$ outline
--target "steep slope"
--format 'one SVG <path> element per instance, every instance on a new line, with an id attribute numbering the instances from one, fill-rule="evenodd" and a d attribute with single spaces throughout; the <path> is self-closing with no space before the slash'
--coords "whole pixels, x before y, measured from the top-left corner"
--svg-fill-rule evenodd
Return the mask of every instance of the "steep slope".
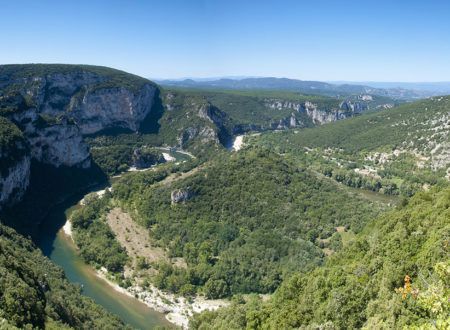
<path id="1" fill-rule="evenodd" d="M 108 313 L 88 298 L 80 295 L 80 288 L 69 283 L 65 278 L 61 269 L 50 262 L 31 242 L 4 225 L 0 224 L 0 327 L 8 329 L 11 327 L 41 329 L 47 328 L 68 329 L 121 329 L 126 328 L 119 319 Z"/>
<path id="2" fill-rule="evenodd" d="M 165 91 L 163 95 L 163 101 L 165 112 L 160 121 L 161 128 L 160 131 L 161 138 L 167 143 L 192 150 L 198 154 L 202 153 L 198 150 L 204 145 L 210 144 L 216 146 L 226 144 L 230 137 L 231 122 L 228 115 L 209 102 L 203 95 Z"/>
<path id="3" fill-rule="evenodd" d="M 6 119 L 0 117 L 0 210 L 3 203 L 4 204 L 10 204 L 18 201 L 23 195 L 29 183 L 30 169 L 30 159 L 27 146 L 22 133 L 15 125 Z"/>
<path id="4" fill-rule="evenodd" d="M 70 118 L 79 129 L 81 134 L 92 134 L 110 127 L 122 127 L 136 131 L 139 127 L 141 121 L 147 116 L 155 102 L 157 88 L 155 84 L 145 79 L 120 71 L 104 67 L 73 65 L 47 65 L 32 64 L 30 65 L 8 65 L 0 66 L 0 86 L 2 98 L 20 95 L 24 97 L 26 104 L 33 112 L 57 118 L 63 116 Z M 24 114 L 28 109 L 19 108 L 13 109 L 7 109 L 3 111 L 19 122 L 25 118 L 33 119 L 31 114 Z"/>
<path id="5" fill-rule="evenodd" d="M 29 65 L 0 65 L 0 115 L 2 127 L 15 124 L 22 133 L 21 147 L 17 145 L 17 152 L 22 151 L 21 157 L 2 151 L 2 194 L 0 198 L 0 205 L 9 202 L 17 202 L 27 187 L 31 160 L 57 167 L 71 167 L 88 168 L 92 165 L 88 146 L 83 139 L 85 135 L 99 132 L 111 128 L 124 128 L 134 131 L 138 130 L 142 121 L 153 112 L 158 112 L 159 91 L 156 85 L 145 79 L 116 70 L 103 67 L 72 65 L 47 65 L 31 64 Z M 1 140 L 2 143 L 13 143 Z M 7 132 L 0 132 L 3 136 Z M 9 175 L 6 168 L 10 169 Z"/>
<path id="6" fill-rule="evenodd" d="M 402 194 L 408 196 L 419 190 L 426 189 L 431 185 L 444 184 L 450 177 L 450 124 L 450 97 L 438 97 L 399 106 L 395 108 L 326 125 L 313 129 L 298 130 L 273 134 L 266 134 L 250 139 L 247 143 L 254 143 L 284 153 L 296 155 L 318 171 L 339 181 L 358 188 L 363 187 L 388 194 Z"/>
<path id="7" fill-rule="evenodd" d="M 93 149 L 94 161 L 101 165 L 104 170 L 111 174 L 117 174 L 132 165 L 130 161 L 135 148 L 154 146 L 174 147 L 188 150 L 198 157 L 204 159 L 221 150 L 230 146 L 233 136 L 247 132 L 283 130 L 294 127 L 298 128 L 311 127 L 325 123 L 361 115 L 363 113 L 392 107 L 397 104 L 390 99 L 376 96 L 362 95 L 339 99 L 315 95 L 304 95 L 292 92 L 272 91 L 220 91 L 184 89 L 162 89 L 161 94 L 161 107 L 149 115 L 142 126 L 140 134 L 124 133 L 92 136 L 86 140 Z M 119 155 L 115 160 L 112 155 Z"/>
<path id="8" fill-rule="evenodd" d="M 191 89 L 173 90 L 168 89 L 174 93 L 185 94 L 203 98 L 228 115 L 232 123 L 232 133 L 239 134 L 248 131 L 259 131 L 291 128 L 296 127 L 309 127 L 359 115 L 367 111 L 373 111 L 395 106 L 397 102 L 388 98 L 361 94 L 354 96 L 335 98 L 324 96 L 272 90 L 264 91 L 228 90 L 210 90 L 206 89 L 200 90 Z"/>
<path id="9" fill-rule="evenodd" d="M 325 265 L 305 274 L 299 274 L 284 282 L 280 288 L 268 302 L 253 300 L 247 303 L 237 302 L 231 308 L 200 314 L 191 323 L 192 329 L 241 329 L 245 328 L 262 329 L 290 329 L 294 328 L 311 329 L 345 329 L 366 327 L 368 329 L 400 329 L 404 326 L 420 325 L 424 329 L 446 329 L 450 326 L 448 293 L 450 293 L 450 266 L 448 262 L 450 257 L 450 189 L 421 193 L 411 199 L 407 206 L 385 214 L 369 224 L 352 243 L 328 259 Z"/>

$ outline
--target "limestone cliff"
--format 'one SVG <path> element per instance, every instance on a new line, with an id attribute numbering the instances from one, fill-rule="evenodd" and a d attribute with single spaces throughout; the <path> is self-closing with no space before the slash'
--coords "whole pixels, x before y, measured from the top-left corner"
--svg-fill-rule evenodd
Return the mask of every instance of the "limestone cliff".
<path id="1" fill-rule="evenodd" d="M 9 116 L 11 120 L 17 124 L 22 131 L 30 147 L 30 151 L 31 157 L 40 162 L 52 165 L 58 167 L 62 165 L 67 166 L 74 166 L 86 168 L 90 166 L 90 155 L 88 146 L 84 142 L 80 130 L 71 120 L 64 116 L 60 116 L 56 118 L 40 115 L 33 107 L 25 111 L 15 113 Z"/>
<path id="2" fill-rule="evenodd" d="M 32 70 L 33 66 L 15 66 L 19 72 L 11 73 L 10 66 L 0 66 L 0 88 L 6 91 L 12 90 L 27 98 L 28 102 L 33 105 L 37 113 L 55 117 L 65 114 L 73 121 L 83 135 L 96 133 L 107 128 L 121 127 L 136 131 L 142 121 L 151 111 L 158 90 L 156 85 L 145 79 L 141 78 L 112 69 L 87 66 L 63 66 L 58 71 L 58 66 L 47 65 L 47 71 L 37 70 L 30 71 L 35 74 L 19 74 L 27 68 Z"/>
<path id="3" fill-rule="evenodd" d="M 62 166 L 90 167 L 91 162 L 89 149 L 82 136 L 97 133 L 105 129 L 122 128 L 137 132 L 141 123 L 151 112 L 159 92 L 158 87 L 148 80 L 116 70 L 101 67 L 70 65 L 0 65 L 0 118 L 6 118 L 17 126 L 23 134 L 24 141 L 29 149 L 26 155 L 11 162 L 9 168 L 2 171 L 0 179 L 1 187 L 0 204 L 13 200 L 17 201 L 22 195 L 16 191 L 24 191 L 28 184 L 31 159 L 57 167 Z M 4 153 L 1 157 L 8 159 L 8 155 Z"/>
<path id="4" fill-rule="evenodd" d="M 290 117 L 286 118 L 275 127 L 278 129 L 282 129 L 299 126 L 296 114 L 304 114 L 310 118 L 314 124 L 322 124 L 350 117 L 366 109 L 361 103 L 353 103 L 349 101 L 343 101 L 337 106 L 326 109 L 321 108 L 316 104 L 310 101 L 302 102 L 296 102 L 287 100 L 275 99 L 266 99 L 265 104 L 268 108 L 281 110 L 284 109 L 289 109 L 294 111 Z"/>

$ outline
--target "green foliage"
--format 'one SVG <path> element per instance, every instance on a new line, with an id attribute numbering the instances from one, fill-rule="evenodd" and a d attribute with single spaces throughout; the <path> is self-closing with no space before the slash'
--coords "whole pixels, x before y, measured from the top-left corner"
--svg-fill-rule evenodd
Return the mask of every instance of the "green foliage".
<path id="1" fill-rule="evenodd" d="M 184 284 L 195 285 L 210 297 L 220 297 L 231 294 L 255 292 L 271 292 L 288 276 L 295 271 L 308 269 L 320 263 L 323 255 L 319 247 L 314 245 L 318 236 L 326 238 L 334 234 L 336 226 L 347 226 L 358 232 L 371 216 L 377 213 L 378 207 L 353 197 L 326 180 L 318 179 L 314 174 L 293 165 L 290 161 L 267 150 L 251 149 L 237 154 L 220 156 L 186 178 L 154 185 L 157 172 L 130 175 L 114 184 L 112 196 L 134 213 L 142 224 L 150 229 L 152 237 L 158 240 L 159 244 L 167 248 L 170 256 L 184 258 L 189 266 L 186 271 L 167 266 L 157 282 L 158 287 L 178 292 Z M 188 189 L 191 196 L 183 203 L 171 203 L 171 192 L 177 189 Z M 173 275 L 177 285 L 163 283 Z"/>
<path id="2" fill-rule="evenodd" d="M 228 115 L 235 126 L 244 126 L 249 125 L 256 128 L 263 128 L 270 129 L 272 123 L 276 123 L 281 119 L 291 116 L 293 109 L 273 109 L 267 106 L 266 100 L 280 100 L 301 103 L 308 101 L 316 103 L 322 109 L 328 111 L 339 106 L 339 100 L 323 96 L 305 95 L 291 92 L 273 91 L 258 92 L 254 91 L 204 90 L 172 89 L 167 91 L 183 95 L 192 95 L 192 97 L 202 97 L 219 109 Z M 312 121 L 305 115 L 300 118 L 308 126 L 312 126 Z"/>
<path id="3" fill-rule="evenodd" d="M 124 144 L 117 144 L 119 145 L 101 146 L 91 148 L 91 153 L 94 161 L 104 172 L 110 176 L 116 175 L 127 170 L 132 166 L 137 166 L 148 167 L 165 162 L 164 158 L 161 152 L 155 149 L 147 147 L 142 147 L 138 148 Z"/>
<path id="4" fill-rule="evenodd" d="M 17 91 L 8 91 L 0 88 L 0 116 L 7 116 L 12 114 L 18 112 L 22 111 L 34 106 L 34 103 L 30 95 L 22 95 Z M 20 88 L 20 85 L 12 84 L 8 89 Z"/>
<path id="5" fill-rule="evenodd" d="M 170 87 L 166 89 L 170 92 L 181 93 L 204 98 L 213 105 L 222 111 L 226 112 L 233 123 L 237 128 L 242 127 L 264 129 L 271 129 L 271 124 L 278 123 L 280 119 L 290 117 L 293 112 L 297 118 L 306 127 L 314 126 L 312 119 L 302 112 L 298 113 L 293 109 L 285 108 L 279 109 L 268 106 L 269 103 L 274 102 L 297 104 L 308 102 L 315 104 L 319 110 L 326 112 L 331 112 L 339 109 L 342 101 L 358 102 L 365 105 L 368 111 L 377 110 L 382 104 L 397 104 L 394 100 L 387 97 L 377 96 L 373 96 L 372 101 L 363 101 L 356 95 L 347 95 L 345 96 L 333 94 L 329 96 L 317 94 L 312 94 L 313 90 L 299 92 L 278 90 L 274 89 L 262 90 L 248 90 L 244 89 L 240 90 L 236 90 L 213 88 L 194 89 Z M 349 111 L 348 115 L 352 115 Z"/>
<path id="6" fill-rule="evenodd" d="M 328 148 L 343 149 L 348 155 L 364 151 L 371 151 L 380 149 L 387 150 L 404 147 L 423 149 L 427 145 L 426 140 L 433 135 L 433 130 L 429 129 L 440 125 L 440 117 L 444 118 L 448 111 L 450 101 L 450 97 L 442 97 L 405 104 L 395 108 L 335 122 L 312 129 L 308 128 L 297 132 L 291 131 L 283 132 L 276 135 L 266 135 L 268 142 L 283 141 L 284 150 L 296 148 Z"/>
<path id="7" fill-rule="evenodd" d="M 91 148 L 91 154 L 95 163 L 107 174 L 111 176 L 116 175 L 122 172 L 127 170 L 130 166 L 132 157 L 133 148 L 129 146 L 117 145 L 112 146 L 104 147 Z"/>
<path id="8" fill-rule="evenodd" d="M 15 164 L 23 158 L 28 152 L 28 148 L 26 144 L 21 131 L 11 122 L 7 119 L 0 116 L 0 173 L 1 177 L 7 176 L 9 168 Z"/>
<path id="9" fill-rule="evenodd" d="M 31 328 L 35 329 L 52 328 L 66 329 L 70 328 L 85 329 L 121 329 L 125 327 L 118 318 L 108 313 L 102 308 L 97 305 L 90 299 L 80 294 L 80 288 L 69 283 L 65 278 L 62 270 L 45 258 L 37 248 L 28 240 L 19 235 L 11 229 L 0 224 L 0 328 L 11 329 L 15 326 L 19 328 Z"/>
<path id="10" fill-rule="evenodd" d="M 88 199 L 85 206 L 73 212 L 71 219 L 74 231 L 74 240 L 80 250 L 80 254 L 85 261 L 96 266 L 103 266 L 113 273 L 122 271 L 128 259 L 126 252 L 115 239 L 114 235 L 104 218 L 109 206 L 109 198 L 106 196 L 102 198 L 93 197 Z"/>
<path id="11" fill-rule="evenodd" d="M 218 142 L 225 144 L 231 133 L 232 126 L 228 116 L 213 105 L 202 95 L 191 93 L 184 93 L 169 91 L 164 91 L 163 96 L 165 110 L 159 122 L 161 126 L 159 133 L 164 143 L 172 146 L 177 145 L 185 149 L 193 150 L 197 155 L 201 155 L 205 145 L 209 143 L 215 150 L 219 146 L 214 144 Z M 219 141 L 213 141 L 216 137 L 211 134 L 216 134 Z"/>
<path id="12" fill-rule="evenodd" d="M 195 316 L 191 323 L 192 329 L 230 329 L 253 328 L 259 329 L 318 328 L 343 329 L 355 328 L 380 329 L 410 327 L 433 328 L 433 321 L 442 325 L 448 321 L 448 259 L 450 255 L 450 188 L 440 191 L 436 189 L 427 193 L 418 193 L 409 201 L 408 205 L 382 215 L 366 227 L 355 240 L 328 259 L 325 265 L 305 274 L 298 274 L 285 281 L 268 302 L 257 301 L 244 304 L 235 303 L 228 308 Z M 402 285 L 406 274 L 423 287 L 428 283 L 427 289 L 420 290 L 417 301 L 411 298 L 405 300 L 393 290 Z M 236 321 L 226 325 L 232 315 Z M 438 277 L 431 275 L 434 267 Z"/>
<path id="13" fill-rule="evenodd" d="M 260 145 L 274 150 L 279 153 L 286 153 L 295 157 L 298 162 L 339 182 L 351 187 L 365 189 L 389 195 L 401 195 L 409 197 L 426 186 L 445 185 L 445 164 L 448 160 L 445 154 L 445 146 L 450 142 L 446 128 L 450 98 L 442 97 L 399 106 L 396 108 L 328 124 L 312 129 L 286 131 L 275 134 L 264 134 L 258 137 L 249 138 L 251 144 Z"/>
<path id="14" fill-rule="evenodd" d="M 87 140 L 91 147 L 94 158 L 109 174 L 117 174 L 120 166 L 125 164 L 129 156 L 119 155 L 122 151 L 129 155 L 131 149 L 144 146 L 153 147 L 170 146 L 188 150 L 198 157 L 206 159 L 214 153 L 223 150 L 223 146 L 230 140 L 232 125 L 226 115 L 213 106 L 203 96 L 181 93 L 165 92 L 161 95 L 164 100 L 164 110 L 160 118 L 156 119 L 158 123 L 143 123 L 156 125 L 158 128 L 149 132 L 142 130 L 141 134 L 115 132 L 111 134 L 88 137 Z M 203 115 L 205 111 L 218 120 L 215 124 Z M 111 156 L 106 155 L 111 152 Z"/>
<path id="15" fill-rule="evenodd" d="M 450 329 L 450 261 L 446 261 L 437 263 L 434 267 L 434 272 L 429 274 L 432 275 L 426 280 L 422 277 L 418 278 L 416 284 L 411 285 L 411 278 L 408 276 L 405 277 L 405 283 L 404 287 L 395 290 L 402 295 L 402 299 L 407 306 L 413 313 L 420 314 L 425 316 L 418 322 L 405 328 L 413 330 L 440 329 Z"/>

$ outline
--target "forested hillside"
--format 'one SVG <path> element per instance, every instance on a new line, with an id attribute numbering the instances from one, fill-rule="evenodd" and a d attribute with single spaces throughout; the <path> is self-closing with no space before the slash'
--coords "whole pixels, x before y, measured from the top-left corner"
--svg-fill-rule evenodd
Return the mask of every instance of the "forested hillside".
<path id="1" fill-rule="evenodd" d="M 450 303 L 448 299 L 450 292 L 450 189 L 439 191 L 435 189 L 429 192 L 416 194 L 407 205 L 382 215 L 368 225 L 349 245 L 330 257 L 325 265 L 305 274 L 298 274 L 286 281 L 282 285 L 267 303 L 255 298 L 247 302 L 241 300 L 234 303 L 232 307 L 214 312 L 207 312 L 195 317 L 191 323 L 192 329 L 280 329 L 297 328 L 314 329 L 318 328 L 335 329 L 365 328 L 370 329 L 398 329 L 404 326 L 423 329 L 448 329 L 450 325 Z"/>
<path id="2" fill-rule="evenodd" d="M 90 299 L 81 295 L 80 288 L 70 283 L 66 280 L 62 270 L 47 259 L 42 254 L 31 242 L 4 225 L 0 224 L 0 328 L 8 329 L 14 327 L 31 329 L 39 328 L 62 329 L 119 329 L 126 328 L 118 318 L 108 313 L 101 307 L 97 305 Z"/>
<path id="3" fill-rule="evenodd" d="M 167 251 L 170 257 L 181 257 L 187 264 L 187 269 L 164 265 L 153 265 L 161 270 L 155 279 L 149 278 L 161 288 L 179 293 L 185 291 L 187 286 L 212 298 L 224 297 L 235 294 L 256 292 L 265 293 L 274 291 L 281 281 L 295 272 L 308 270 L 321 263 L 326 251 L 338 250 L 342 244 L 336 228 L 354 232 L 360 231 L 369 220 L 381 210 L 384 206 L 363 199 L 305 169 L 297 167 L 288 159 L 263 149 L 250 149 L 233 155 L 225 154 L 188 172 L 178 179 L 178 174 L 152 172 L 126 176 L 113 185 L 112 199 L 131 213 L 139 223 L 149 230 L 152 238 Z M 77 231 L 81 233 L 102 227 L 102 217 L 93 222 L 88 205 L 84 215 L 73 220 Z M 105 240 L 109 235 L 102 230 L 87 236 Z M 78 240 L 81 249 L 90 246 L 88 242 Z M 106 266 L 108 258 L 95 261 Z"/>
<path id="4" fill-rule="evenodd" d="M 286 153 L 297 156 L 297 158 L 323 174 L 352 187 L 368 189 L 390 195 L 411 196 L 416 192 L 434 185 L 445 185 L 450 175 L 450 151 L 449 119 L 450 97 L 439 97 L 403 105 L 399 107 L 322 126 L 314 129 L 292 130 L 275 134 L 265 134 L 250 139 L 249 143 L 264 146 L 280 153 Z"/>
<path id="5" fill-rule="evenodd" d="M 0 86 L 2 89 L 2 94 L 6 95 L 13 92 L 22 90 L 27 80 L 37 77 L 42 77 L 56 75 L 64 76 L 65 75 L 78 75 L 78 79 L 82 79 L 84 75 L 97 75 L 102 78 L 97 79 L 96 89 L 105 88 L 129 88 L 135 92 L 144 85 L 149 83 L 149 80 L 126 72 L 103 66 L 83 65 L 57 64 L 29 64 L 25 65 L 19 64 L 12 64 L 10 65 L 1 65 L 0 76 Z M 37 83 L 35 80 L 34 84 L 36 88 Z M 7 88 L 3 89 L 4 85 Z"/>

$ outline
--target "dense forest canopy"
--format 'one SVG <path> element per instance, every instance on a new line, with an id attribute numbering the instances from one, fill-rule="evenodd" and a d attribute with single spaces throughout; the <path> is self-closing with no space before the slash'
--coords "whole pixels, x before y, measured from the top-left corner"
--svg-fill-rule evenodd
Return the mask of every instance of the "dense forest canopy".
<path id="1" fill-rule="evenodd" d="M 231 294 L 255 292 L 271 292 L 277 287 L 281 280 L 296 271 L 304 271 L 319 263 L 323 257 L 318 240 L 331 238 L 336 231 L 336 227 L 342 226 L 355 232 L 360 231 L 368 220 L 380 210 L 380 206 L 350 194 L 325 179 L 321 179 L 307 170 L 295 166 L 289 160 L 263 149 L 250 149 L 241 153 L 226 155 L 202 166 L 198 171 L 184 179 L 163 180 L 158 184 L 151 184 L 154 173 L 126 177 L 113 185 L 113 197 L 134 213 L 138 221 L 150 230 L 151 236 L 167 249 L 172 257 L 183 257 L 187 263 L 189 276 L 181 280 L 180 287 L 186 282 L 206 290 L 220 282 L 224 291 L 212 294 L 213 298 Z M 187 192 L 186 200 L 180 203 L 173 202 L 172 194 L 178 191 Z M 340 205 L 339 210 L 334 207 Z"/>
<path id="2" fill-rule="evenodd" d="M 0 224 L 0 327 L 4 326 L 6 319 L 6 327 L 13 326 L 20 328 L 42 328 L 46 327 L 64 329 L 104 329 L 109 328 L 120 329 L 125 328 L 124 324 L 116 317 L 108 313 L 101 307 L 95 304 L 91 299 L 81 295 L 80 288 L 68 282 L 61 269 L 45 257 L 31 242 L 4 225 Z"/>
<path id="3" fill-rule="evenodd" d="M 247 302 L 238 301 L 229 308 L 213 312 L 202 313 L 191 322 L 192 329 L 231 329 L 254 328 L 259 329 L 294 328 L 319 328 L 342 329 L 367 327 L 367 329 L 400 328 L 407 326 L 420 326 L 424 329 L 447 329 L 450 325 L 449 313 L 450 243 L 450 189 L 417 194 L 409 201 L 408 205 L 382 215 L 368 225 L 349 245 L 330 257 L 324 265 L 308 273 L 296 275 L 284 282 L 268 302 L 253 299 Z M 412 289 L 405 282 L 405 275 L 412 280 Z"/>

